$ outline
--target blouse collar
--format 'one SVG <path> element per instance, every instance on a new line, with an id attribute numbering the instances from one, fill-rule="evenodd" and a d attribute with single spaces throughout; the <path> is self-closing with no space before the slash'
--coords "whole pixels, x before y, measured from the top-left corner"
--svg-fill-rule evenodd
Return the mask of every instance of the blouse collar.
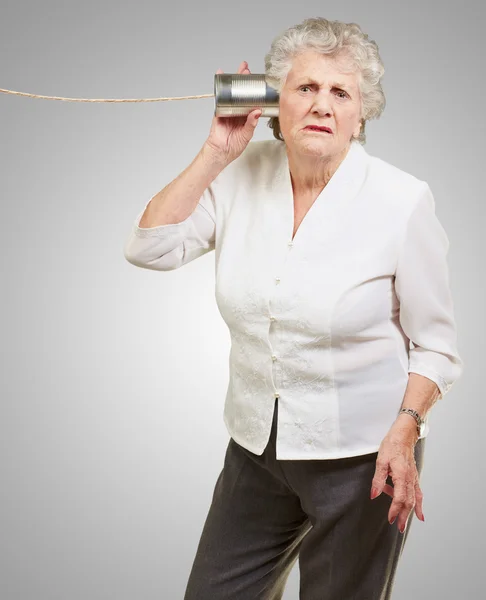
<path id="1" fill-rule="evenodd" d="M 353 140 L 346 155 L 324 188 L 320 195 L 330 196 L 337 192 L 343 191 L 344 188 L 354 187 L 361 184 L 365 176 L 368 156 L 366 151 L 360 142 Z M 280 159 L 276 177 L 276 184 L 292 189 L 289 164 L 286 150 L 286 146 L 284 142 L 279 142 L 280 150 Z"/>
<path id="2" fill-rule="evenodd" d="M 346 155 L 324 188 L 310 207 L 299 226 L 294 239 L 310 241 L 316 234 L 320 239 L 329 241 L 334 238 L 338 231 L 343 226 L 345 213 L 352 209 L 353 200 L 357 197 L 366 179 L 368 169 L 369 155 L 359 141 L 353 141 Z M 277 209 L 275 219 L 280 221 L 282 234 L 287 240 L 292 237 L 294 222 L 294 198 L 285 142 L 274 140 L 279 144 L 276 169 L 267 178 L 265 184 L 268 189 Z"/>

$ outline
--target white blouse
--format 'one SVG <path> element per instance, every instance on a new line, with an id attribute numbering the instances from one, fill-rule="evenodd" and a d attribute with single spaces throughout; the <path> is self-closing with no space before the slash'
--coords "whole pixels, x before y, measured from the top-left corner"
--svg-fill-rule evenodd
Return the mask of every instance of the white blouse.
<path id="1" fill-rule="evenodd" d="M 125 259 L 138 267 L 162 271 L 173 270 L 215 249 L 216 302 L 230 333 L 229 380 L 223 418 L 228 431 L 237 443 L 260 456 L 268 443 L 276 397 L 279 402 L 276 459 L 332 459 L 376 452 L 398 414 L 411 371 L 435 381 L 443 397 L 463 371 L 456 344 L 456 331 L 446 258 L 449 240 L 436 216 L 433 196 L 427 183 L 366 152 L 359 142 L 353 141 L 349 151 L 300 224 L 293 240 L 294 218 L 293 194 L 285 143 L 274 139 L 251 142 L 237 159 L 227 166 L 204 192 L 194 212 L 180 223 L 141 229 L 138 224 L 149 200 L 137 217 L 124 249 Z"/>

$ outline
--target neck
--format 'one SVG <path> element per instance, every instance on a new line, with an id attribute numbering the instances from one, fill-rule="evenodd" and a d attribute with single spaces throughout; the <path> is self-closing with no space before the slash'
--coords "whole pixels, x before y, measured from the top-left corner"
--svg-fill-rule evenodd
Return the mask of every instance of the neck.
<path id="1" fill-rule="evenodd" d="M 338 154 L 327 156 L 322 156 L 308 155 L 295 152 L 286 147 L 288 161 L 293 190 L 295 194 L 304 195 L 308 194 L 313 195 L 316 191 L 320 192 L 327 184 L 347 154 L 350 147 L 350 143 L 343 151 Z"/>

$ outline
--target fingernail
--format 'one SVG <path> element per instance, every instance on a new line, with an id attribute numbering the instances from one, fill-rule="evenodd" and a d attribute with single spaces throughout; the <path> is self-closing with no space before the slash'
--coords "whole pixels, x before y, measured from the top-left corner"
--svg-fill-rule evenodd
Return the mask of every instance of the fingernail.
<path id="1" fill-rule="evenodd" d="M 399 528 L 400 533 L 404 534 L 403 533 L 405 529 L 405 526 L 401 526 L 403 527 Z"/>
<path id="2" fill-rule="evenodd" d="M 379 494 L 379 490 L 377 488 L 373 487 L 372 486 L 371 495 L 371 499 L 372 499 L 376 498 Z"/>
<path id="3" fill-rule="evenodd" d="M 389 523 L 392 524 L 394 523 L 397 517 L 398 516 L 396 516 L 391 519 L 393 520 L 389 520 Z"/>

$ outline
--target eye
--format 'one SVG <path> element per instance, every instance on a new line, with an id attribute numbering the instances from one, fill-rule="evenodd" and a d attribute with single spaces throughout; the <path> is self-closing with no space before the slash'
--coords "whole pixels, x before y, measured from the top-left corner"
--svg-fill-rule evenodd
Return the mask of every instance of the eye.
<path id="1" fill-rule="evenodd" d="M 338 94 L 344 94 L 344 96 L 339 96 L 342 98 L 343 98 L 347 97 L 347 93 L 343 90 L 338 89 Z"/>
<path id="2" fill-rule="evenodd" d="M 334 88 L 336 89 L 339 96 L 339 97 L 344 99 L 344 98 L 348 97 L 348 95 L 345 91 L 338 88 Z M 312 87 L 308 85 L 303 85 L 301 86 L 300 86 L 299 90 L 302 90 L 306 88 L 310 89 Z"/>

